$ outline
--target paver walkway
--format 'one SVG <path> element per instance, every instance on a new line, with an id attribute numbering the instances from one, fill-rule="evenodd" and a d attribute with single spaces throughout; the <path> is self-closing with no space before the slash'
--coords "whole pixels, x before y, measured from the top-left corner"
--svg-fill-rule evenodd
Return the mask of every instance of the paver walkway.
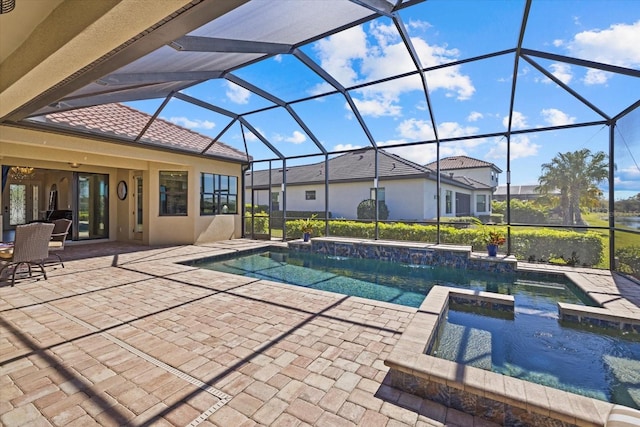
<path id="1" fill-rule="evenodd" d="M 150 248 L 124 244 L 68 245 L 64 252 L 65 268 L 49 267 L 49 280 L 22 280 L 13 288 L 0 281 L 0 424 L 7 426 L 198 426 L 429 426 L 489 426 L 486 422 L 386 386 L 387 367 L 382 363 L 417 310 L 400 306 L 193 268 L 175 262 L 267 244 L 248 240 L 237 240 L 209 245 Z"/>

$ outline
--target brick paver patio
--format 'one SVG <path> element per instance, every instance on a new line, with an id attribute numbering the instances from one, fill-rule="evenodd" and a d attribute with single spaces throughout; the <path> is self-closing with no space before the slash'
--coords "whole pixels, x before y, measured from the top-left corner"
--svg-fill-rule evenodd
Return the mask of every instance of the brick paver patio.
<path id="1" fill-rule="evenodd" d="M 65 267 L 49 267 L 49 280 L 23 279 L 12 288 L 0 281 L 0 422 L 6 426 L 123 426 L 358 426 L 488 426 L 487 422 L 386 386 L 387 367 L 382 363 L 416 311 L 411 308 L 198 269 L 175 262 L 266 244 L 245 239 L 201 246 L 185 246 L 150 248 L 117 243 L 67 246 L 63 255 Z"/>

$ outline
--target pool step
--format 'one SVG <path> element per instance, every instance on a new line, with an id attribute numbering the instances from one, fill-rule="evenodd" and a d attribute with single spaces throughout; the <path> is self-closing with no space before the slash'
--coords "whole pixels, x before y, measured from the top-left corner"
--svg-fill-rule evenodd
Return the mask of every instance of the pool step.
<path id="1" fill-rule="evenodd" d="M 479 329 L 455 324 L 447 323 L 442 330 L 437 356 L 445 359 L 491 371 L 492 369 L 492 337 L 489 331 Z"/>

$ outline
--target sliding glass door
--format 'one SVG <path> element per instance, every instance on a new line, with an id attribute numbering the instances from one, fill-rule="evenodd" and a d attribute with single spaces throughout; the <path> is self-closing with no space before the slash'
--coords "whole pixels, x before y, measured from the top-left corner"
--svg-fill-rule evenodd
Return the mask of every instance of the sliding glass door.
<path id="1" fill-rule="evenodd" d="M 79 240 L 108 238 L 109 229 L 108 214 L 108 197 L 109 193 L 108 188 L 109 176 L 104 174 L 78 173 L 75 181 L 77 186 L 77 203 L 74 229 L 77 230 L 75 238 Z"/>

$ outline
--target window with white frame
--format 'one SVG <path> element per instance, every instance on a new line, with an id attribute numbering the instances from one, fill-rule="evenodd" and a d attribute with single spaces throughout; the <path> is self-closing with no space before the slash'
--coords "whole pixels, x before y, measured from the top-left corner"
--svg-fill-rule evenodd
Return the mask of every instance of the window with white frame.
<path id="1" fill-rule="evenodd" d="M 485 195 L 476 195 L 476 212 L 486 212 L 487 210 L 487 196 Z"/>
<path id="2" fill-rule="evenodd" d="M 316 191 L 314 190 L 309 190 L 305 191 L 305 200 L 316 200 Z"/>
<path id="3" fill-rule="evenodd" d="M 385 201 L 385 188 L 383 187 L 378 187 L 377 190 L 377 198 L 376 195 L 376 188 L 371 188 L 370 191 L 370 198 L 374 200 L 383 201 Z"/>

